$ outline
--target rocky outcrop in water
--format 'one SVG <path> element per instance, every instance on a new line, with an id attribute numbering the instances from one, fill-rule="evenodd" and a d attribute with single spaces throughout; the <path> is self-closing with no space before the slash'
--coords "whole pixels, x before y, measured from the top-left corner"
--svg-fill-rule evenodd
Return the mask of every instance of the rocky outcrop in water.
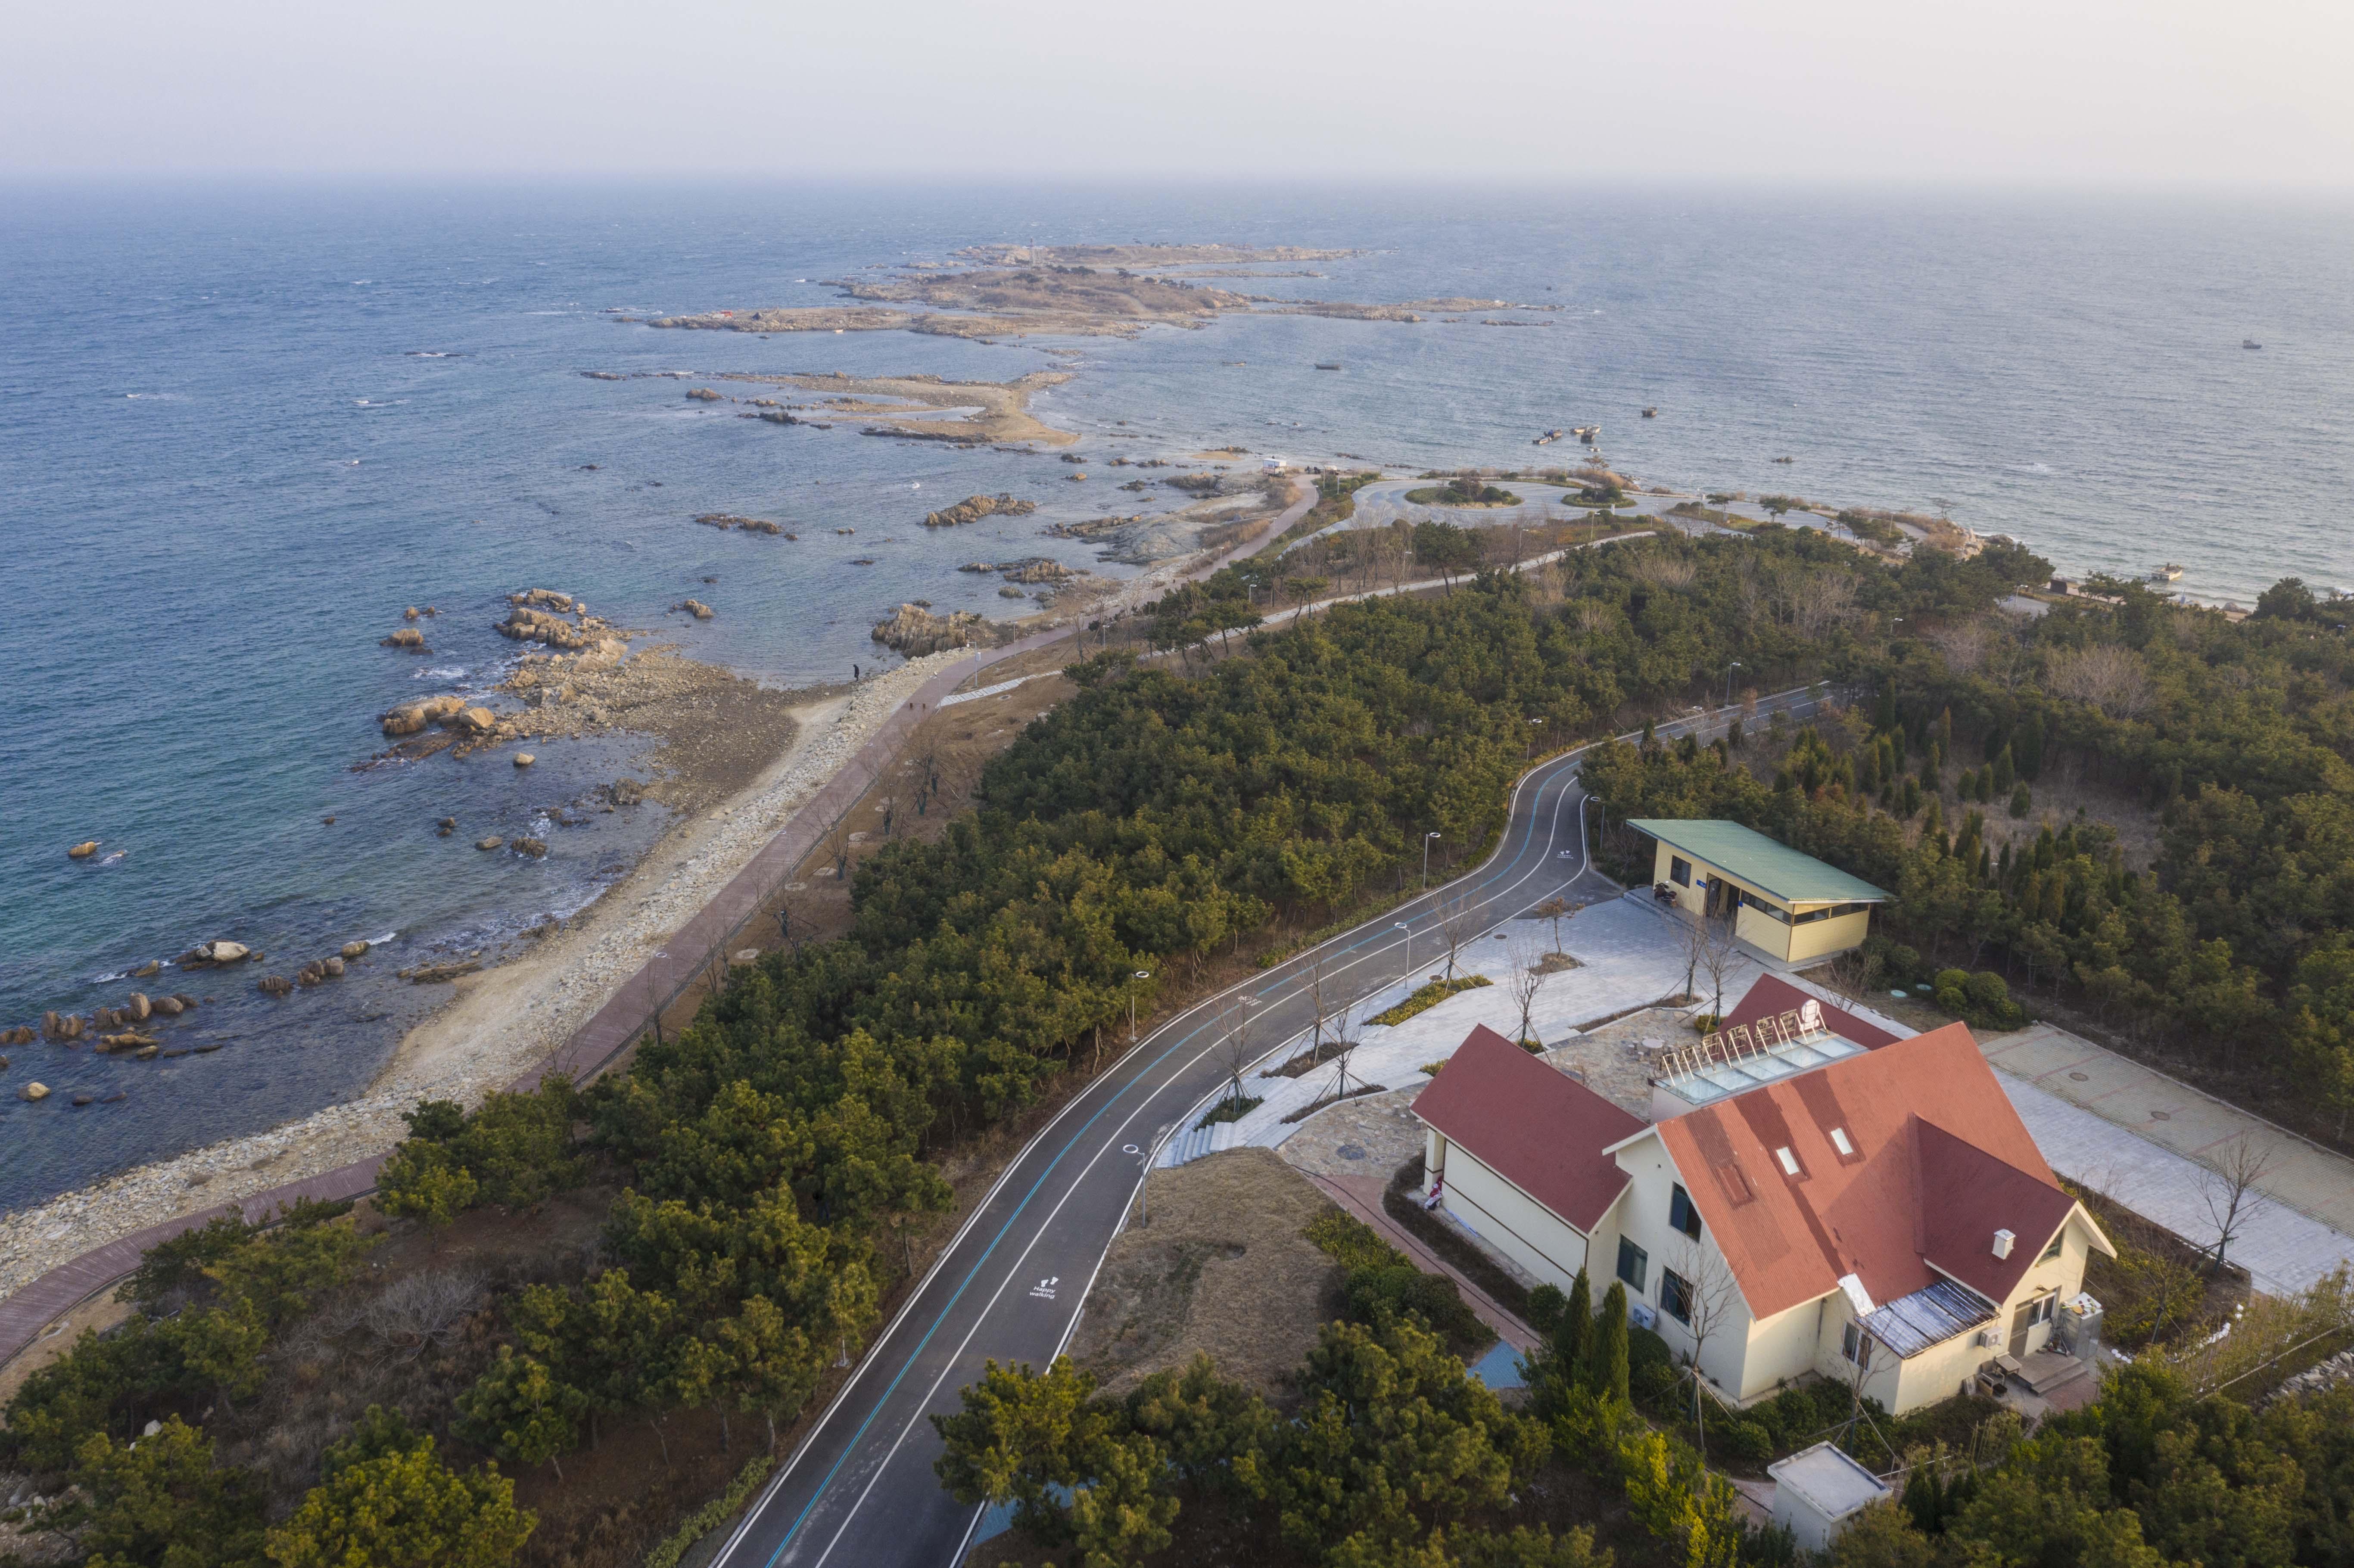
<path id="1" fill-rule="evenodd" d="M 673 607 L 673 610 L 683 610 L 690 614 L 699 620 L 706 620 L 714 618 L 716 612 L 712 608 L 696 599 L 690 598 Z"/>
<path id="2" fill-rule="evenodd" d="M 777 522 L 734 514 L 716 513 L 695 515 L 694 522 L 723 530 L 735 529 L 763 534 L 773 536 L 784 535 L 786 531 Z"/>
<path id="3" fill-rule="evenodd" d="M 687 399 L 709 402 L 723 401 L 723 395 L 714 389 L 705 387 L 689 389 L 684 395 Z"/>
<path id="4" fill-rule="evenodd" d="M 1027 516 L 1037 509 L 1034 502 L 1016 499 L 1006 493 L 992 496 L 975 494 L 949 507 L 928 514 L 923 523 L 930 528 L 949 527 L 970 524 L 991 515 Z"/>
<path id="5" fill-rule="evenodd" d="M 598 632 L 586 623 L 576 624 L 562 618 L 527 606 L 518 606 L 512 610 L 507 620 L 495 625 L 494 630 L 515 641 L 539 641 L 552 647 L 569 650 L 589 646 L 598 640 Z"/>
<path id="6" fill-rule="evenodd" d="M 83 860 L 90 858 L 100 847 L 100 841 L 91 840 L 84 842 L 69 847 L 67 853 L 71 859 Z"/>
<path id="7" fill-rule="evenodd" d="M 403 626 L 380 641 L 380 645 L 417 654 L 427 654 L 431 652 L 421 630 L 412 626 Z"/>
<path id="8" fill-rule="evenodd" d="M 443 722 L 462 712 L 467 705 L 461 697 L 446 694 L 403 704 L 380 715 L 379 723 L 384 734 L 389 736 L 400 737 L 420 733 L 430 725 Z"/>
<path id="9" fill-rule="evenodd" d="M 186 969 L 228 965 L 243 961 L 252 955 L 247 945 L 228 940 L 214 940 L 200 945 L 175 960 L 177 967 Z"/>
<path id="10" fill-rule="evenodd" d="M 889 619 L 877 623 L 870 632 L 873 640 L 912 658 L 949 649 L 991 641 L 987 619 L 974 612 L 959 610 L 943 617 L 912 603 L 902 603 Z"/>

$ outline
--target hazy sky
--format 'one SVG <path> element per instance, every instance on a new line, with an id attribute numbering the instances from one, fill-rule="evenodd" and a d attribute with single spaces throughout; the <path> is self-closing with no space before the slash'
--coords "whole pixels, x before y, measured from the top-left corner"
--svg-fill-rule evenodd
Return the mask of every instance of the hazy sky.
<path id="1" fill-rule="evenodd" d="M 1430 176 L 1524 180 L 1753 179 L 2341 185 L 2354 184 L 2354 0 L 1991 0 L 1932 5 L 1914 0 L 1471 0 L 1408 5 L 1391 0 L 1186 0 L 1182 3 L 707 0 L 658 6 L 590 0 L 392 0 L 389 4 L 19 2 L 0 56 L 0 168 L 15 173 L 681 174 L 726 175 Z"/>

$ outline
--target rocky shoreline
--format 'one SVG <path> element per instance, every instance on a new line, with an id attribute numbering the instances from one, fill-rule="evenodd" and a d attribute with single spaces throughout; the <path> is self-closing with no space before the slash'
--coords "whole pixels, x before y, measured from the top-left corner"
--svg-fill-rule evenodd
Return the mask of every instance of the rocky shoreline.
<path id="1" fill-rule="evenodd" d="M 958 653 L 901 664 L 841 694 L 794 705 L 802 725 L 789 749 L 722 804 L 691 810 L 644 854 L 629 876 L 523 959 L 461 978 L 451 1001 L 409 1034 L 364 1095 L 259 1134 L 234 1139 L 119 1174 L 0 1218 L 0 1299 L 71 1257 L 162 1221 L 205 1210 L 381 1153 L 407 1133 L 401 1115 L 421 1098 L 450 1098 L 470 1103 L 527 1075 L 561 1047 L 668 937 L 707 903 L 918 687 Z M 682 802 L 697 798 L 692 781 L 668 780 L 669 792 Z"/>

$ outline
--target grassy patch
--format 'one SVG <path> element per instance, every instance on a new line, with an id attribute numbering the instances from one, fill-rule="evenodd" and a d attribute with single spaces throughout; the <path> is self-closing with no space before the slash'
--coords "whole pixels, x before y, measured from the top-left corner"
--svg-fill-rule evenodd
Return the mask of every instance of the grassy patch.
<path id="1" fill-rule="evenodd" d="M 1522 504 L 1522 498 L 1514 493 L 1494 486 L 1457 481 L 1446 485 L 1423 487 L 1406 493 L 1405 499 L 1411 503 L 1424 505 L 1466 507 L 1510 507 Z"/>
<path id="2" fill-rule="evenodd" d="M 1387 1026 L 1403 1022 L 1437 1005 L 1448 998 L 1464 991 L 1489 986 L 1492 983 L 1486 976 L 1464 975 L 1451 980 L 1435 980 L 1416 989 L 1398 1003 L 1368 1020 L 1369 1023 Z"/>

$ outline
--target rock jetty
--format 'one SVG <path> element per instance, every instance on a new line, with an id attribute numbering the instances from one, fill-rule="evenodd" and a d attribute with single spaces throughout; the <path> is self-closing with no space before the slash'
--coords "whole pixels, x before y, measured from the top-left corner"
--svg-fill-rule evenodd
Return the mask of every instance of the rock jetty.
<path id="1" fill-rule="evenodd" d="M 1020 516 L 1035 513 L 1035 502 L 1015 499 L 1006 493 L 992 496 L 975 494 L 954 505 L 928 514 L 924 520 L 925 526 L 934 528 L 957 526 L 970 524 L 991 515 Z"/>
<path id="2" fill-rule="evenodd" d="M 891 617 L 878 623 L 872 629 L 871 639 L 911 658 L 991 641 L 987 619 L 974 612 L 959 610 L 943 617 L 913 603 L 902 603 Z"/>

